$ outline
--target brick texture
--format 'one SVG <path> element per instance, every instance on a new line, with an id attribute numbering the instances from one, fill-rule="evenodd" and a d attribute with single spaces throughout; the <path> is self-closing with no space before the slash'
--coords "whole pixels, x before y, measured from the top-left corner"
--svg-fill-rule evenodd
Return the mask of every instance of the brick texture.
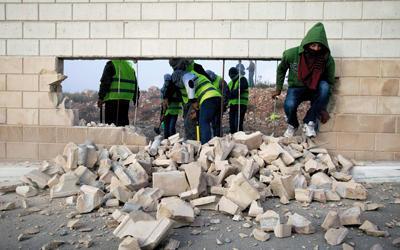
<path id="1" fill-rule="evenodd" d="M 34 143 L 22 142 L 24 143 L 16 142 L 7 142 L 6 149 L 7 154 L 7 158 L 12 159 L 38 159 L 39 153 L 38 155 L 39 149 L 39 145 L 38 143 Z"/>
<path id="2" fill-rule="evenodd" d="M 37 126 L 24 126 L 23 129 L 23 141 L 26 142 L 38 142 L 55 143 L 56 141 L 56 129 L 55 127 Z"/>
<path id="3" fill-rule="evenodd" d="M 361 80 L 360 91 L 360 95 L 375 96 L 373 95 L 386 96 L 398 96 L 399 90 L 399 80 L 397 79 L 378 78 L 362 78 Z"/>
<path id="4" fill-rule="evenodd" d="M 375 135 L 376 139 L 376 151 L 383 152 L 400 152 L 400 134 L 377 134 Z"/>
<path id="5" fill-rule="evenodd" d="M 381 69 L 381 76 L 384 77 L 400 77 L 400 60 L 382 60 Z"/>
<path id="6" fill-rule="evenodd" d="M 357 130 L 357 125 L 356 127 L 357 120 L 357 116 L 355 115 L 336 115 L 334 120 L 334 124 L 332 130 L 334 132 L 356 132 Z"/>
<path id="7" fill-rule="evenodd" d="M 86 127 L 57 127 L 56 134 L 56 142 L 59 143 L 67 143 L 71 142 L 78 143 L 85 143 L 88 138 L 88 128 Z"/>
<path id="8" fill-rule="evenodd" d="M 375 76 L 375 77 L 379 76 L 379 61 L 377 60 L 343 60 L 342 76 L 354 76 L 352 77 L 359 76 L 366 77 L 371 76 Z"/>
<path id="9" fill-rule="evenodd" d="M 356 131 L 363 133 L 395 133 L 396 123 L 396 117 L 394 116 L 368 116 L 360 115 L 357 122 L 358 124 L 358 130 Z"/>
<path id="10" fill-rule="evenodd" d="M 338 144 L 337 149 L 340 150 L 351 150 L 355 151 L 360 150 L 374 150 L 375 148 L 374 142 L 375 142 L 374 134 L 362 134 L 342 133 L 338 133 L 337 140 L 338 140 Z"/>
<path id="11" fill-rule="evenodd" d="M 88 138 L 89 140 L 93 140 L 94 143 L 99 144 L 117 145 L 121 145 L 122 143 L 122 128 L 88 128 Z"/>
<path id="12" fill-rule="evenodd" d="M 60 143 L 62 144 L 56 143 L 39 143 L 39 159 L 42 160 L 48 160 L 52 159 L 58 155 L 62 153 L 67 143 Z"/>
<path id="13" fill-rule="evenodd" d="M 21 126 L 0 126 L 0 141 L 18 142 L 22 142 L 23 140 L 23 127 Z"/>

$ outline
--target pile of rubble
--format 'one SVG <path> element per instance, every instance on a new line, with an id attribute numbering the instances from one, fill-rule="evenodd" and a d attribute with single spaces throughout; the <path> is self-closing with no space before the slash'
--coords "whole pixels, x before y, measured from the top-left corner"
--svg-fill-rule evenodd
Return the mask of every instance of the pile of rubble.
<path id="1" fill-rule="evenodd" d="M 259 132 L 249 134 L 239 132 L 222 138 L 215 137 L 203 146 L 198 141 L 186 141 L 177 134 L 161 141 L 159 137 L 135 155 L 125 146 L 113 146 L 109 149 L 99 149 L 91 140 L 81 145 L 70 143 L 65 147 L 64 152 L 52 160 L 44 163 L 42 167 L 21 177 L 20 181 L 0 183 L 0 192 L 15 192 L 24 197 L 31 197 L 37 195 L 37 188 L 42 189 L 49 187 L 51 198 L 66 197 L 65 203 L 76 206 L 76 213 L 71 215 L 71 219 L 77 214 L 90 213 L 94 211 L 111 214 L 105 223 L 109 227 L 115 227 L 113 234 L 122 239 L 119 249 L 153 249 L 163 242 L 165 249 L 176 249 L 179 245 L 179 241 L 167 238 L 174 228 L 189 226 L 204 226 L 204 221 L 199 215 L 201 210 L 214 210 L 222 214 L 231 215 L 233 220 L 243 220 L 243 216 L 253 217 L 259 227 L 253 230 L 251 236 L 260 241 L 267 241 L 271 236 L 266 232 L 273 232 L 276 238 L 290 237 L 293 232 L 299 234 L 311 234 L 315 232 L 315 226 L 306 218 L 296 213 L 292 214 L 288 211 L 285 215 L 288 219 L 287 223 L 282 223 L 279 214 L 272 210 L 264 211 L 262 205 L 269 197 L 277 196 L 284 205 L 294 199 L 307 205 L 314 201 L 325 203 L 344 199 L 365 200 L 367 196 L 366 187 L 356 182 L 349 173 L 353 166 L 362 164 L 341 156 L 331 157 L 323 147 L 304 137 L 278 138 L 263 135 Z M 390 232 L 378 230 L 377 226 L 368 221 L 363 211 L 380 209 L 383 205 L 356 202 L 353 207 L 340 214 L 330 210 L 321 227 L 326 231 L 325 236 L 326 242 L 333 246 L 345 242 L 348 230 L 345 226 L 356 225 L 368 235 L 388 237 Z M 1 204 L 0 211 L 15 209 L 15 202 Z M 68 228 L 79 228 L 80 224 L 79 218 L 68 222 Z M 20 213 L 27 214 L 35 212 L 35 208 L 27 208 Z M 92 244 L 90 239 L 79 243 L 87 247 Z M 64 243 L 59 241 L 44 249 L 50 249 Z M 342 249 L 353 249 L 351 245 L 344 244 Z M 156 212 L 156 218 L 151 217 L 150 212 Z M 370 249 L 382 249 L 378 244 Z M 392 243 L 399 245 L 399 238 Z M 25 235 L 21 234 L 19 239 L 24 239 Z"/>

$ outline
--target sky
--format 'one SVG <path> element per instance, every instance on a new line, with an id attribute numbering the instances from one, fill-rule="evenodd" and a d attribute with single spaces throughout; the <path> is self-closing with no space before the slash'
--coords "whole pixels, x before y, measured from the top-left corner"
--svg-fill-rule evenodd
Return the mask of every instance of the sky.
<path id="1" fill-rule="evenodd" d="M 68 92 L 72 93 L 76 92 L 80 92 L 86 89 L 99 91 L 100 79 L 105 65 L 108 60 L 64 60 L 64 73 L 68 78 L 62 82 L 63 92 Z M 168 60 L 139 60 L 137 64 L 133 64 L 139 84 L 139 88 L 142 90 L 147 90 L 150 86 L 155 86 L 161 89 L 164 82 L 164 74 L 168 73 L 172 75 L 172 69 L 169 65 Z M 254 61 L 257 65 L 256 73 L 258 77 L 257 82 L 260 76 L 262 81 L 268 81 L 275 84 L 277 61 Z M 195 60 L 195 62 L 202 65 L 205 70 L 212 70 L 218 75 L 222 76 L 223 66 L 223 60 Z M 235 60 L 225 60 L 225 73 L 224 78 L 228 83 L 230 80 L 228 74 L 230 67 L 235 67 L 238 62 Z M 249 60 L 241 60 L 246 69 L 249 66 Z M 246 70 L 246 77 L 248 77 L 248 71 Z"/>

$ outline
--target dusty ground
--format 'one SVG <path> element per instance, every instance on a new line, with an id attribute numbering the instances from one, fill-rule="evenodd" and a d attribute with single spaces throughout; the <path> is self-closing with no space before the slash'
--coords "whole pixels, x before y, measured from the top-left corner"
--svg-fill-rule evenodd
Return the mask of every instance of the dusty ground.
<path id="1" fill-rule="evenodd" d="M 85 237 L 91 237 L 95 241 L 91 249 L 117 249 L 122 240 L 114 237 L 112 233 L 115 228 L 109 228 L 105 225 L 105 221 L 110 215 L 100 214 L 96 211 L 88 214 L 83 214 L 81 218 L 82 224 L 80 228 L 92 228 L 91 232 L 81 232 L 77 230 L 71 230 L 65 227 L 69 220 L 66 216 L 71 212 L 75 211 L 75 207 L 66 205 L 65 198 L 50 199 L 48 190 L 38 192 L 37 197 L 25 198 L 15 193 L 8 193 L 0 196 L 0 203 L 16 201 L 19 206 L 23 199 L 27 200 L 30 207 L 38 207 L 41 211 L 22 217 L 18 215 L 23 209 L 19 208 L 9 211 L 0 211 L 0 249 L 39 249 L 45 244 L 57 240 L 62 240 L 66 243 L 58 248 L 63 249 L 76 249 L 78 241 Z M 196 228 L 190 227 L 175 229 L 170 237 L 180 241 L 180 249 L 256 249 L 341 249 L 341 245 L 333 247 L 327 244 L 324 238 L 324 231 L 320 226 L 323 222 L 327 213 L 331 210 L 336 211 L 340 214 L 346 209 L 350 208 L 355 201 L 345 199 L 340 202 L 330 202 L 326 204 L 314 202 L 308 207 L 292 200 L 289 205 L 281 205 L 278 198 L 270 198 L 263 205 L 264 211 L 272 209 L 280 214 L 282 222 L 286 223 L 288 219 L 284 215 L 283 209 L 288 209 L 293 213 L 298 213 L 311 221 L 316 230 L 315 234 L 307 235 L 294 234 L 288 238 L 276 238 L 271 232 L 269 241 L 263 242 L 257 241 L 253 237 L 243 238 L 239 237 L 239 233 L 250 235 L 254 228 L 259 228 L 253 217 L 250 229 L 243 228 L 244 221 L 236 222 L 229 216 L 209 211 L 203 211 L 200 215 L 205 221 L 205 226 Z M 390 228 L 385 227 L 385 223 L 390 222 L 400 215 L 400 204 L 393 204 L 395 193 L 400 193 L 400 184 L 372 184 L 373 188 L 368 190 L 368 201 L 387 206 L 377 211 L 365 211 L 367 219 L 378 226 L 380 230 L 389 231 L 390 237 L 386 238 L 369 236 L 359 231 L 357 227 L 348 227 L 349 233 L 345 243 L 353 242 L 356 249 L 370 249 L 373 245 L 378 243 L 385 249 L 399 249 L 392 246 L 392 241 L 400 236 L 400 227 Z M 38 227 L 39 233 L 31 235 L 29 239 L 19 242 L 17 237 L 31 227 Z M 218 218 L 221 222 L 217 224 L 209 224 L 211 218 Z M 190 235 L 195 229 L 202 233 L 198 235 Z M 224 245 L 216 245 L 216 239 L 220 239 Z M 67 233 L 64 237 L 60 235 L 65 229 Z M 225 243 L 226 238 L 230 239 L 232 243 Z M 243 214 L 247 216 L 247 210 Z M 216 232 L 211 230 L 217 228 Z"/>

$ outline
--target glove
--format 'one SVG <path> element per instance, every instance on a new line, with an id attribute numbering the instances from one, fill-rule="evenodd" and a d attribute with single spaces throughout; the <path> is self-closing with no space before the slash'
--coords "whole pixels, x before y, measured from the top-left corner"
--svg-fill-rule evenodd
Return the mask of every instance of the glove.
<path id="1" fill-rule="evenodd" d="M 97 105 L 99 108 L 102 107 L 104 102 L 100 99 L 99 99 L 97 103 Z"/>

